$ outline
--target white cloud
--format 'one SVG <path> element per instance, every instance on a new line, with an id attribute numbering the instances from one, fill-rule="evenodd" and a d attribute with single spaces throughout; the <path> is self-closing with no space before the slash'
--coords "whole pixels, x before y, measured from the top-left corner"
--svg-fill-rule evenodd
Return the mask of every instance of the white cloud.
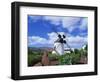
<path id="1" fill-rule="evenodd" d="M 58 38 L 56 33 L 52 32 L 53 33 L 48 33 L 48 39 L 43 38 L 38 36 L 34 36 L 28 37 L 28 45 L 30 46 L 34 46 L 38 45 L 42 46 L 40 45 L 48 47 L 53 47 L 54 43 L 54 41 Z M 67 36 L 66 39 L 68 43 L 71 47 L 72 48 L 81 48 L 83 45 L 87 43 L 87 37 L 75 36 Z M 62 32 L 59 32 L 61 35 L 65 33 Z M 65 47 L 67 47 L 66 45 Z"/>
<path id="2" fill-rule="evenodd" d="M 48 40 L 44 38 L 37 36 L 31 36 L 29 37 L 28 38 L 28 45 L 32 45 L 41 44 L 46 44 Z"/>
<path id="3" fill-rule="evenodd" d="M 80 27 L 81 30 L 85 30 L 87 28 L 88 22 L 87 18 L 86 18 L 82 19 L 82 21 Z"/>
<path id="4" fill-rule="evenodd" d="M 75 36 L 72 36 L 68 37 L 68 44 L 72 47 L 76 48 L 80 48 L 84 45 L 87 44 L 87 37 Z"/>
<path id="5" fill-rule="evenodd" d="M 87 23 L 87 18 L 75 17 L 59 17 L 47 16 L 42 17 L 44 18 L 44 20 L 50 21 L 51 24 L 57 25 L 62 24 L 63 28 L 69 29 L 67 30 L 70 32 L 71 32 L 76 28 L 80 28 L 78 29 L 82 30 L 86 29 Z M 81 21 L 80 25 L 78 26 L 76 26 L 78 22 L 80 22 Z"/>
<path id="6" fill-rule="evenodd" d="M 42 18 L 43 20 L 49 21 L 51 24 L 54 24 L 54 25 L 59 25 L 59 24 L 62 24 L 63 28 L 65 28 L 68 29 L 69 32 L 72 32 L 75 28 L 79 28 L 80 30 L 85 30 L 87 28 L 86 26 L 87 26 L 87 23 L 88 21 L 87 18 L 82 18 L 82 17 L 57 17 L 57 16 L 29 16 L 31 20 L 34 22 L 38 21 L 40 19 Z M 80 22 L 80 25 L 76 26 L 78 22 Z M 81 21 L 81 22 L 80 21 Z"/>
<path id="7" fill-rule="evenodd" d="M 48 35 L 49 39 L 48 43 L 53 44 L 56 39 L 58 38 L 56 33 L 53 32 L 51 33 L 46 34 Z"/>
<path id="8" fill-rule="evenodd" d="M 54 32 L 46 34 L 48 35 L 48 39 L 42 37 L 36 36 L 29 36 L 28 39 L 28 44 L 29 46 L 36 45 L 41 45 L 39 46 L 43 45 L 47 46 L 45 45 L 49 46 L 53 46 L 55 41 L 55 39 L 56 41 L 58 37 L 56 33 Z M 60 34 L 64 34 L 64 32 L 57 32 Z"/>
<path id="9" fill-rule="evenodd" d="M 62 18 L 61 17 L 51 16 L 44 16 L 44 18 L 43 16 L 44 20 L 46 20 L 50 22 L 50 23 L 55 25 L 59 25 Z"/>
<path id="10" fill-rule="evenodd" d="M 28 39 L 28 46 L 38 46 L 36 45 L 41 46 L 45 46 L 49 47 L 52 46 L 53 48 L 54 42 L 57 38 L 57 34 L 53 32 L 51 33 L 46 34 L 48 35 L 48 39 L 42 37 L 36 36 L 29 36 Z"/>
<path id="11" fill-rule="evenodd" d="M 75 28 L 78 28 L 76 27 L 77 23 L 81 20 L 80 19 L 79 17 L 66 17 L 62 19 L 62 23 L 63 27 L 68 29 L 70 31 L 68 32 L 72 32 Z"/>
<path id="12" fill-rule="evenodd" d="M 82 18 L 78 17 L 58 17 L 48 16 L 44 16 L 42 17 L 45 21 L 46 20 L 55 25 L 57 25 L 62 24 L 63 28 L 69 29 L 67 30 L 70 32 L 72 32 L 75 28 L 79 28 L 81 30 L 85 30 L 87 25 L 87 18 L 80 19 Z M 49 46 L 53 46 L 55 40 L 58 38 L 56 33 L 54 32 L 46 34 L 48 35 L 48 39 L 42 37 L 36 36 L 32 36 L 28 37 L 28 43 L 29 47 L 31 45 L 42 45 Z M 80 34 L 76 36 L 72 36 L 71 34 L 64 34 L 68 37 L 66 39 L 68 40 L 68 44 L 73 48 L 73 47 L 76 48 L 82 47 L 83 44 L 87 43 L 87 37 L 82 37 L 88 34 L 86 33 L 82 32 L 84 33 L 80 33 Z M 36 21 L 40 19 L 41 17 L 39 16 L 30 16 L 32 20 Z M 79 21 L 80 23 L 78 27 L 74 25 L 78 25 L 77 24 Z M 63 32 L 59 32 L 61 35 L 65 33 Z"/>
<path id="13" fill-rule="evenodd" d="M 88 35 L 87 32 L 82 32 L 78 35 L 83 36 L 87 36 Z"/>

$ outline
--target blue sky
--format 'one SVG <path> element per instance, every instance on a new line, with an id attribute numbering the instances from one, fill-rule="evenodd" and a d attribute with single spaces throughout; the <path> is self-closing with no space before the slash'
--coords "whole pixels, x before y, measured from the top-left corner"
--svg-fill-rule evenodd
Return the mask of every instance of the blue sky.
<path id="1" fill-rule="evenodd" d="M 57 38 L 57 33 L 56 35 L 55 31 L 61 34 L 65 34 L 67 36 L 66 40 L 67 40 L 69 45 L 73 48 L 80 48 L 85 44 L 87 43 L 88 27 L 87 28 L 88 22 L 88 18 L 84 17 L 69 17 L 65 16 L 67 17 L 61 16 L 46 16 L 32 15 L 28 15 L 27 20 L 28 18 L 28 46 L 31 47 L 53 47 L 54 42 Z"/>

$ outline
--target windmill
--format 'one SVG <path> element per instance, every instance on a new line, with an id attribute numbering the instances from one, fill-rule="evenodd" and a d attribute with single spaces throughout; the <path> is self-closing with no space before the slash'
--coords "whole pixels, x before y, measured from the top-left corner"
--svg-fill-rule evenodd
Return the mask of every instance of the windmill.
<path id="1" fill-rule="evenodd" d="M 73 51 L 67 41 L 66 38 L 65 34 L 62 34 L 62 35 L 59 33 L 57 31 L 54 27 L 51 27 L 52 30 L 54 30 L 52 31 L 56 33 L 58 38 L 54 41 L 54 51 L 51 52 L 53 53 L 61 55 L 64 55 L 64 49 L 65 51 L 64 46 L 65 44 L 69 49 L 71 53 Z M 45 24 L 44 24 L 47 28 L 49 26 Z"/>
<path id="2" fill-rule="evenodd" d="M 61 34 L 56 31 L 56 29 L 52 28 L 55 33 L 56 33 L 58 38 L 56 40 L 54 43 L 54 49 L 53 53 L 56 53 L 60 55 L 64 55 L 64 49 L 65 51 L 64 46 L 65 44 L 69 49 L 71 53 L 72 50 L 67 41 L 66 38 L 65 34 Z"/>

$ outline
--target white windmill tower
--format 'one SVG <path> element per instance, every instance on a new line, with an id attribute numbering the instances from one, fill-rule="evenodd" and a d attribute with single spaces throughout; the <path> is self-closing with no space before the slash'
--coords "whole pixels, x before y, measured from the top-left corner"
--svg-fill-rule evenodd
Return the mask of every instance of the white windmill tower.
<path id="1" fill-rule="evenodd" d="M 55 54 L 64 55 L 64 50 L 65 52 L 64 45 L 68 45 L 67 46 L 69 49 L 71 53 L 72 50 L 70 46 L 69 46 L 67 41 L 66 38 L 65 34 L 61 34 L 54 30 L 58 37 L 56 41 L 54 43 L 54 51 L 51 53 Z"/>
<path id="2" fill-rule="evenodd" d="M 59 33 L 57 40 L 54 42 L 54 49 L 57 54 L 62 55 L 64 54 L 64 43 L 63 39 Z"/>

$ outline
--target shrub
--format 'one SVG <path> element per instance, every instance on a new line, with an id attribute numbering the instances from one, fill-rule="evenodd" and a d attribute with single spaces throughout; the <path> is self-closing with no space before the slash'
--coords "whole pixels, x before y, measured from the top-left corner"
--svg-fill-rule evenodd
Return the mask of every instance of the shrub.
<path id="1" fill-rule="evenodd" d="M 65 54 L 61 56 L 60 55 L 58 60 L 60 65 L 68 65 L 72 64 L 71 61 L 72 60 L 70 54 Z"/>
<path id="2" fill-rule="evenodd" d="M 74 54 L 74 53 L 70 56 L 72 56 L 72 64 L 76 64 L 79 63 L 81 55 L 80 53 Z"/>
<path id="3" fill-rule="evenodd" d="M 28 54 L 28 66 L 32 66 L 37 63 L 41 61 L 42 55 L 35 53 L 31 54 Z"/>

